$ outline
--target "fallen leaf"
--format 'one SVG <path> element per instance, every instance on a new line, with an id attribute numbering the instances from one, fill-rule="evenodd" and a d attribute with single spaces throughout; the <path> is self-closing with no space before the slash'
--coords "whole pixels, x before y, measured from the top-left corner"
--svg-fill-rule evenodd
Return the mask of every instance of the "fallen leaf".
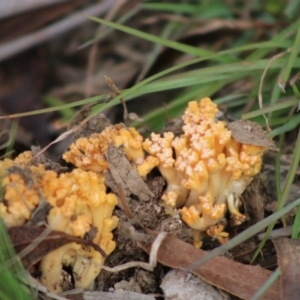
<path id="1" fill-rule="evenodd" d="M 300 291 L 300 284 L 299 286 L 300 278 L 300 267 L 299 269 L 300 261 L 300 241 L 298 240 L 286 238 L 277 238 L 272 240 L 276 248 L 278 264 L 280 268 L 281 274 L 280 280 L 281 290 L 281 299 L 295 300 L 299 299 Z"/>
<path id="2" fill-rule="evenodd" d="M 92 247 L 101 253 L 105 257 L 106 255 L 104 251 L 97 245 L 90 241 L 80 238 L 65 234 L 65 233 L 57 231 L 51 231 L 45 227 L 31 227 L 22 226 L 18 227 L 12 227 L 7 229 L 9 236 L 17 254 L 21 253 L 21 259 L 25 268 L 27 268 L 35 264 L 50 252 L 55 250 L 64 245 L 69 243 L 76 242 L 80 244 Z M 44 237 L 42 234 L 49 230 Z"/>
<path id="3" fill-rule="evenodd" d="M 266 133 L 259 124 L 252 122 L 248 120 L 238 120 L 228 124 L 228 128 L 232 133 L 232 137 L 237 141 L 244 144 L 248 144 L 257 146 L 266 147 L 272 149 L 276 149 L 276 145 L 275 144 L 271 139 L 267 137 Z"/>
<path id="4" fill-rule="evenodd" d="M 216 257 L 205 264 L 193 270 L 192 272 L 207 282 L 236 296 L 243 299 L 250 299 L 257 291 L 268 279 L 272 273 L 258 266 L 245 265 L 231 260 L 225 257 Z M 161 244 L 157 256 L 157 261 L 164 265 L 177 269 L 183 270 L 187 270 L 197 261 L 207 255 L 206 251 L 194 247 L 170 235 L 168 235 Z M 280 288 L 278 280 L 266 291 L 266 293 L 260 298 L 266 300 L 272 300 L 279 299 Z M 150 255 L 151 244 L 138 243 Z M 159 233 L 147 229 L 146 232 L 155 238 Z"/>
<path id="5" fill-rule="evenodd" d="M 45 222 L 47 216 L 52 207 L 44 198 L 41 198 L 41 199 L 38 205 L 33 212 L 30 219 L 26 224 L 27 227 L 36 226 L 38 226 L 44 222 Z"/>
<path id="6" fill-rule="evenodd" d="M 131 194 L 135 195 L 139 200 L 144 201 L 148 201 L 155 196 L 149 189 L 145 182 L 141 178 L 134 167 L 130 164 L 123 151 L 111 145 L 110 145 L 107 150 L 105 154 L 106 159 L 109 165 L 109 172 L 106 172 L 106 179 L 105 184 L 109 186 L 113 191 L 114 193 L 118 194 L 119 190 L 118 184 L 121 184 L 124 189 L 127 196 Z"/>

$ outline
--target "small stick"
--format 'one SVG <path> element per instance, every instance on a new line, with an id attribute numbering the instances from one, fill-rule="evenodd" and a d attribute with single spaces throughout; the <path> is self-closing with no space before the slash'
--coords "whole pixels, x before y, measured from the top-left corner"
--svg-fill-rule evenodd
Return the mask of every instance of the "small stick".
<path id="1" fill-rule="evenodd" d="M 121 95 L 120 91 L 119 90 L 116 86 L 112 79 L 110 77 L 106 76 L 105 77 L 106 81 L 108 85 L 112 92 L 112 95 L 115 97 Z M 124 123 L 127 127 L 129 119 L 129 116 L 126 104 L 123 98 L 121 96 L 120 101 L 123 107 L 124 111 L 123 117 L 124 121 Z"/>
<path id="2" fill-rule="evenodd" d="M 292 226 L 287 226 L 287 227 L 276 229 L 272 231 L 268 237 L 268 239 L 272 239 L 280 237 L 286 237 L 291 235 L 292 233 Z M 258 239 L 261 240 L 262 240 L 265 235 L 265 233 L 262 233 L 258 235 Z"/>
<path id="3" fill-rule="evenodd" d="M 135 261 L 126 263 L 115 267 L 111 268 L 104 266 L 102 266 L 102 270 L 103 269 L 110 272 L 118 272 L 134 267 L 139 267 L 149 271 L 153 271 L 157 264 L 157 254 L 161 244 L 164 239 L 167 235 L 167 233 L 165 232 L 160 232 L 157 236 L 152 244 L 150 255 L 148 263 L 144 262 Z"/>

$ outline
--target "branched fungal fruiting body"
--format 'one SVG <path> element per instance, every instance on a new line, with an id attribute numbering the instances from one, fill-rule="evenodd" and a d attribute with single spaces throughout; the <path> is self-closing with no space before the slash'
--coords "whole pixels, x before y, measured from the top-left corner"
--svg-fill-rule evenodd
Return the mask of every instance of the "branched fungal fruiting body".
<path id="1" fill-rule="evenodd" d="M 158 165 L 158 159 L 151 157 L 145 159 L 142 145 L 143 141 L 143 137 L 138 132 L 135 128 L 127 128 L 121 124 L 110 126 L 100 133 L 95 133 L 88 137 L 82 137 L 78 139 L 72 144 L 70 146 L 70 150 L 63 154 L 63 158 L 68 162 L 73 163 L 78 168 L 88 171 L 93 171 L 99 173 L 105 172 L 108 168 L 108 162 L 106 161 L 105 154 L 110 144 L 112 144 L 116 147 L 121 147 L 129 160 L 132 161 L 141 177 L 145 177 L 154 167 Z"/>
<path id="2" fill-rule="evenodd" d="M 151 134 L 151 139 L 146 139 L 143 145 L 146 152 L 159 160 L 158 168 L 167 182 L 167 188 L 162 198 L 169 207 L 179 208 L 183 220 L 191 227 L 200 232 L 204 232 L 224 242 L 228 234 L 220 232 L 221 228 L 218 224 L 228 208 L 236 225 L 243 222 L 245 218 L 238 210 L 240 203 L 239 198 L 254 177 L 261 170 L 261 157 L 266 148 L 240 143 L 233 139 L 231 131 L 227 129 L 227 123 L 220 121 L 216 121 L 217 107 L 209 98 L 204 98 L 198 103 L 194 101 L 190 102 L 183 116 L 183 134 L 177 138 L 171 133 L 164 133 L 163 137 L 155 134 Z M 195 234 L 195 245 L 201 245 L 199 234 Z"/>
<path id="3" fill-rule="evenodd" d="M 0 214 L 6 226 L 10 227 L 15 226 L 20 226 L 24 224 L 29 220 L 32 213 L 38 205 L 40 200 L 39 185 L 38 177 L 37 179 L 35 174 L 40 174 L 44 172 L 50 172 L 45 170 L 45 167 L 41 165 L 27 167 L 26 164 L 32 159 L 32 155 L 31 151 L 26 151 L 18 156 L 14 161 L 7 159 L 0 161 L 0 167 L 1 187 L 3 190 L 3 201 L 0 202 Z"/>
<path id="4" fill-rule="evenodd" d="M 4 190 L 3 195 L 4 201 L 0 203 L 0 212 L 4 222 L 8 227 L 24 225 L 30 218 L 41 199 L 45 199 L 51 206 L 50 211 L 46 217 L 47 224 L 51 229 L 63 232 L 70 235 L 83 238 L 93 230 L 95 233 L 92 239 L 93 243 L 97 244 L 108 255 L 114 250 L 116 245 L 113 239 L 112 230 L 116 228 L 119 219 L 111 214 L 118 202 L 117 198 L 113 193 L 107 194 L 103 175 L 76 169 L 69 173 L 64 173 L 59 176 L 53 171 L 47 171 L 41 164 L 37 167 L 24 165 L 19 156 L 15 161 L 7 160 L 1 162 L 2 167 L 6 167 L 6 173 L 1 183 Z M 48 254 L 41 259 L 40 268 L 42 272 L 41 281 L 50 291 L 58 293 L 62 291 L 61 280 L 62 265 L 72 266 L 75 287 L 88 288 L 98 275 L 104 262 L 104 257 L 92 247 L 83 246 L 76 243 L 69 243 Z M 20 157 L 26 159 L 24 155 Z"/>
<path id="5" fill-rule="evenodd" d="M 116 244 L 113 240 L 112 230 L 116 228 L 118 221 L 118 217 L 111 215 L 118 201 L 115 195 L 106 193 L 106 187 L 104 184 L 104 176 L 100 176 L 93 172 L 89 172 L 79 169 L 75 169 L 70 173 L 61 174 L 59 177 L 54 177 L 49 180 L 42 178 L 45 183 L 44 194 L 49 203 L 53 206 L 47 217 L 47 222 L 52 229 L 62 231 L 68 234 L 83 238 L 87 234 L 94 228 L 98 231 L 92 241 L 101 247 L 108 256 L 115 248 Z M 41 282 L 51 290 L 55 292 L 61 291 L 61 288 L 59 279 L 62 265 L 65 264 L 72 266 L 75 284 L 75 287 L 88 288 L 98 275 L 104 262 L 104 257 L 97 251 L 91 247 L 84 248 L 75 243 L 70 243 L 50 253 L 43 258 L 40 266 L 42 273 Z M 59 256 L 61 260 L 57 259 Z"/>
<path id="6" fill-rule="evenodd" d="M 143 137 L 139 134 L 135 128 L 127 128 L 120 124 L 108 127 L 100 133 L 95 133 L 88 137 L 82 137 L 78 139 L 70 146 L 70 150 L 63 154 L 63 158 L 68 162 L 72 163 L 77 167 L 87 171 L 92 171 L 101 173 L 107 170 L 108 164 L 105 158 L 105 153 L 111 143 L 116 147 L 122 147 L 128 159 L 133 161 L 135 164 L 140 165 L 144 160 L 144 152 L 142 147 Z"/>

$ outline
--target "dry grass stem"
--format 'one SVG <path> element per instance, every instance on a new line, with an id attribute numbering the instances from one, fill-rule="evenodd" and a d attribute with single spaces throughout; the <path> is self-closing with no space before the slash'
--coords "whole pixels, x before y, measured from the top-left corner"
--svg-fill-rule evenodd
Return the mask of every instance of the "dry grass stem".
<path id="1" fill-rule="evenodd" d="M 283 52 L 277 54 L 271 58 L 263 72 L 263 73 L 260 80 L 258 95 L 258 100 L 260 109 L 264 108 L 263 107 L 263 101 L 262 92 L 263 82 L 268 69 L 272 63 L 273 62 L 277 59 L 284 56 L 286 54 L 290 52 L 292 48 L 289 48 L 289 49 Z M 270 131 L 269 123 L 267 118 L 265 114 L 263 114 L 263 116 L 266 122 L 266 126 L 268 131 Z"/>
<path id="2" fill-rule="evenodd" d="M 139 267 L 149 271 L 153 271 L 157 264 L 157 254 L 160 246 L 162 242 L 167 235 L 167 233 L 165 232 L 160 232 L 153 242 L 151 249 L 149 260 L 149 263 L 143 262 L 139 262 L 135 261 L 126 263 L 115 267 L 111 268 L 104 266 L 102 266 L 103 269 L 109 272 L 118 272 L 134 267 Z"/>

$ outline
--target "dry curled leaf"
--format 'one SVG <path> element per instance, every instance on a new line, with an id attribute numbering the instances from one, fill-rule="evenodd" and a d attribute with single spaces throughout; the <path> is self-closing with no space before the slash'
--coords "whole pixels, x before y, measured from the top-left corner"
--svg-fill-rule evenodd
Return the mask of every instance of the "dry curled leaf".
<path id="1" fill-rule="evenodd" d="M 51 206 L 44 198 L 41 198 L 41 199 L 38 205 L 33 212 L 31 216 L 31 217 L 26 224 L 27 228 L 29 226 L 38 226 L 44 223 L 48 214 L 52 207 Z"/>
<path id="2" fill-rule="evenodd" d="M 117 195 L 119 191 L 118 185 L 121 184 L 125 191 L 126 195 L 134 194 L 139 200 L 144 201 L 148 201 L 155 196 L 149 189 L 145 182 L 141 178 L 134 167 L 130 164 L 123 151 L 111 145 L 110 145 L 108 149 L 105 154 L 107 160 L 109 165 L 109 172 L 106 172 L 106 183 Z"/>
<path id="3" fill-rule="evenodd" d="M 256 292 L 267 280 L 270 276 L 271 272 L 258 266 L 245 265 L 231 260 L 225 257 L 216 257 L 205 264 L 193 270 L 192 272 L 207 282 L 236 296 L 243 299 L 250 299 Z M 169 235 L 163 241 L 157 254 L 157 261 L 164 265 L 177 269 L 186 270 L 192 265 L 207 254 L 205 250 L 198 249 L 174 237 Z M 279 299 L 279 283 L 277 280 L 266 292 L 260 299 L 271 300 Z M 138 243 L 149 254 L 151 249 L 151 244 Z M 147 229 L 148 234 L 156 237 L 158 233 Z"/>
<path id="4" fill-rule="evenodd" d="M 278 238 L 272 240 L 276 248 L 278 264 L 280 268 L 281 274 L 280 282 L 281 286 L 281 299 L 284 300 L 284 299 L 295 300 L 299 299 L 300 291 L 300 284 L 299 286 L 300 278 L 300 267 L 299 269 L 300 261 L 300 241 L 298 240 L 286 238 Z"/>
<path id="5" fill-rule="evenodd" d="M 21 257 L 24 267 L 27 268 L 35 264 L 51 251 L 53 251 L 66 244 L 74 242 L 84 245 L 92 247 L 101 253 L 101 255 L 106 256 L 105 252 L 97 245 L 90 241 L 80 238 L 65 234 L 65 233 L 57 231 L 51 231 L 44 237 L 39 240 L 42 234 L 48 229 L 44 227 L 31 227 L 22 226 L 18 227 L 12 227 L 7 229 L 9 236 L 17 254 L 24 250 L 26 247 L 30 247 L 30 245 L 35 243 L 37 244 L 31 248 L 23 257 Z"/>
<path id="6" fill-rule="evenodd" d="M 233 138 L 237 141 L 244 144 L 248 144 L 272 149 L 276 149 L 275 143 L 269 138 L 267 137 L 266 133 L 258 123 L 252 122 L 248 120 L 238 120 L 228 124 L 228 128 L 232 133 Z"/>

